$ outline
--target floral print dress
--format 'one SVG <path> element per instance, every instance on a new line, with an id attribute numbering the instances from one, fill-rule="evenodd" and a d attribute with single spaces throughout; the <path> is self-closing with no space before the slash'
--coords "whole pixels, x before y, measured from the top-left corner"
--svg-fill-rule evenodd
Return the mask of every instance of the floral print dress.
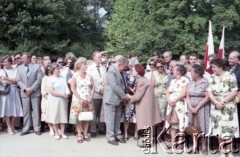
<path id="1" fill-rule="evenodd" d="M 87 100 L 91 95 L 91 82 L 90 78 L 91 78 L 88 74 L 84 79 L 78 74 L 80 73 L 75 73 L 74 76 L 76 79 L 76 91 L 81 98 L 85 100 Z M 83 110 L 83 104 L 81 104 L 77 98 L 76 98 L 73 93 L 72 100 L 72 102 L 70 110 L 70 118 L 69 123 L 72 124 L 77 124 L 81 122 L 79 121 L 78 120 L 78 116 L 81 111 L 85 110 L 84 108 Z M 93 110 L 93 108 L 92 104 L 90 104 L 88 109 L 87 110 Z"/>
<path id="2" fill-rule="evenodd" d="M 239 137 L 239 133 L 238 118 L 237 108 L 236 104 L 233 103 L 233 101 L 231 101 L 224 104 L 224 108 L 222 110 L 216 109 L 215 105 L 211 103 L 210 121 L 209 130 L 211 135 L 217 136 L 218 134 L 222 139 L 226 135 L 230 133 L 230 134 L 234 135 L 235 139 Z M 216 100 L 220 102 L 220 101 L 232 91 L 238 91 L 237 82 L 235 75 L 228 72 L 225 72 L 225 73 L 221 80 L 220 80 L 218 76 L 214 75 L 212 75 L 209 81 L 209 84 L 208 91 L 212 92 Z"/>
<path id="3" fill-rule="evenodd" d="M 179 125 L 172 125 L 172 128 L 179 129 L 180 132 L 184 132 L 185 129 L 188 125 L 188 108 L 186 100 L 186 98 L 184 98 L 180 101 L 176 102 L 176 103 L 175 107 L 171 107 L 169 104 L 167 108 L 167 113 L 165 114 L 169 115 L 173 109 L 176 111 L 179 121 Z M 170 93 L 170 100 L 173 100 L 181 94 L 182 94 L 185 85 L 186 87 L 189 82 L 189 79 L 184 76 L 182 76 L 179 80 L 175 79 L 172 80 L 168 89 Z M 166 121 L 165 127 L 167 128 L 171 125 Z"/>
<path id="4" fill-rule="evenodd" d="M 163 75 L 156 71 L 154 71 L 153 74 L 155 78 L 155 84 L 154 88 L 155 98 L 156 105 L 158 106 L 160 115 L 162 120 L 165 120 L 167 105 L 166 90 L 166 86 L 168 79 L 168 75 Z"/>

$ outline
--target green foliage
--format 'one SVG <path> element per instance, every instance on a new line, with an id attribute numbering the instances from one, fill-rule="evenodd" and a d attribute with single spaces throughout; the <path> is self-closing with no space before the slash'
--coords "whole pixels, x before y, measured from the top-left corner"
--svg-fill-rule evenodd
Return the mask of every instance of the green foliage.
<path id="1" fill-rule="evenodd" d="M 174 55 L 178 55 L 184 52 L 197 51 L 201 56 L 204 52 L 208 34 L 208 20 L 211 20 L 213 25 L 213 32 L 216 52 L 217 52 L 219 44 L 221 38 L 222 28 L 225 24 L 226 27 L 225 46 L 226 53 L 231 50 L 240 48 L 240 34 L 238 33 L 240 30 L 240 0 L 227 0 L 229 1 L 221 0 L 204 1 L 188 0 L 116 0 L 106 32 L 107 39 L 106 48 L 114 54 L 122 52 L 123 54 L 136 53 L 147 55 L 151 55 L 155 51 L 159 51 L 161 52 L 169 50 L 173 51 Z"/>
<path id="2" fill-rule="evenodd" d="M 0 47 L 2 48 L 0 52 L 2 54 L 27 51 L 37 54 L 43 54 L 45 53 L 53 55 L 63 55 L 69 51 L 73 51 L 80 55 L 88 56 L 88 53 L 92 53 L 94 48 L 94 50 L 103 48 L 104 38 L 101 26 L 97 24 L 97 19 L 93 17 L 88 9 L 91 0 L 16 0 L 0 0 Z M 90 49 L 87 52 L 85 48 Z"/>

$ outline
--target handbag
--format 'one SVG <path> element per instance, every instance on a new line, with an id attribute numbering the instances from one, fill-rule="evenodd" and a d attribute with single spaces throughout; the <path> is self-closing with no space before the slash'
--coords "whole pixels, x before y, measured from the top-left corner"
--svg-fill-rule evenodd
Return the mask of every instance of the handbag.
<path id="1" fill-rule="evenodd" d="M 174 108 L 172 108 L 172 112 L 171 110 L 170 115 L 169 113 L 166 117 L 167 122 L 171 125 L 178 125 L 179 123 L 179 119 L 176 112 Z"/>
<path id="2" fill-rule="evenodd" d="M 5 95 L 9 94 L 10 90 L 10 86 L 7 84 L 3 84 L 1 81 L 0 83 L 0 93 L 1 95 Z M 8 76 L 5 70 L 4 70 L 6 74 L 7 78 Z"/>
<path id="3" fill-rule="evenodd" d="M 191 135 L 198 134 L 201 132 L 200 129 L 198 115 L 194 116 L 193 114 L 192 118 L 193 116 L 193 123 L 188 125 L 185 129 L 185 131 L 186 133 Z M 196 123 L 197 127 L 193 125 L 195 117 L 194 119 L 195 116 L 196 118 Z"/>
<path id="4" fill-rule="evenodd" d="M 83 111 L 79 113 L 78 118 L 79 121 L 92 121 L 93 119 L 93 113 L 90 111 Z"/>

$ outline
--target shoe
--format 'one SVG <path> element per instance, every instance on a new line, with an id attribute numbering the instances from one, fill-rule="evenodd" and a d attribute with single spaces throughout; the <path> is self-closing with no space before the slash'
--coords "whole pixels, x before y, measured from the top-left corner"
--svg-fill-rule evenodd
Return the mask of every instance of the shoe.
<path id="1" fill-rule="evenodd" d="M 83 136 L 81 135 L 79 136 L 77 136 L 77 142 L 79 143 L 83 143 Z"/>
<path id="2" fill-rule="evenodd" d="M 25 135 L 30 134 L 30 132 L 22 132 L 21 131 L 20 136 L 24 136 Z"/>
<path id="3" fill-rule="evenodd" d="M 84 135 L 84 140 L 89 142 L 90 140 L 89 136 L 88 135 Z"/>
<path id="4" fill-rule="evenodd" d="M 8 128 L 7 130 L 9 135 L 14 135 L 14 133 L 11 128 Z"/>
<path id="5" fill-rule="evenodd" d="M 36 136 L 37 135 L 41 135 L 42 133 L 39 131 L 35 131 Z"/>
<path id="6" fill-rule="evenodd" d="M 60 136 L 64 139 L 68 139 L 68 136 L 64 135 L 62 135 Z"/>
<path id="7" fill-rule="evenodd" d="M 54 136 L 55 134 L 53 129 L 51 127 L 50 130 L 50 134 L 49 132 L 50 136 Z"/>
<path id="8" fill-rule="evenodd" d="M 56 135 L 54 136 L 55 140 L 60 140 L 60 136 Z"/>
<path id="9" fill-rule="evenodd" d="M 97 138 L 97 133 L 93 132 L 91 133 L 91 137 L 95 138 L 96 136 Z"/>
<path id="10" fill-rule="evenodd" d="M 207 147 L 203 147 L 205 148 L 202 147 L 202 153 L 204 155 L 208 155 L 208 151 Z"/>
<path id="11" fill-rule="evenodd" d="M 111 141 L 108 141 L 108 143 L 114 145 L 118 145 L 118 142 L 115 140 Z"/>
<path id="12" fill-rule="evenodd" d="M 122 138 L 115 140 L 120 143 L 126 143 L 126 141 Z"/>

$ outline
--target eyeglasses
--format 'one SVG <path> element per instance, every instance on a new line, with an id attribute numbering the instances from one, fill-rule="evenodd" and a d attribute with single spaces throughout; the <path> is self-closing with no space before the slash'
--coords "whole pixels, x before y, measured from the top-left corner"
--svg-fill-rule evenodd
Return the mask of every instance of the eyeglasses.
<path id="1" fill-rule="evenodd" d="M 158 66 L 155 68 L 163 68 L 165 66 Z"/>
<path id="2" fill-rule="evenodd" d="M 20 59 L 20 57 L 15 57 L 15 59 Z"/>

